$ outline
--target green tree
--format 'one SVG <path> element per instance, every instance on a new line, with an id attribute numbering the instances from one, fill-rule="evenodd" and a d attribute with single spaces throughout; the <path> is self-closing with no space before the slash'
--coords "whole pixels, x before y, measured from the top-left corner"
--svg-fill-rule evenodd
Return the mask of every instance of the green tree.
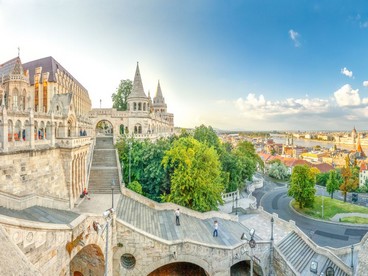
<path id="1" fill-rule="evenodd" d="M 221 195 L 224 189 L 221 179 L 220 174 L 221 169 L 217 154 L 215 150 L 203 144 L 191 137 L 187 137 L 176 140 L 170 150 L 166 152 L 162 162 L 166 170 L 171 170 L 170 176 L 171 186 L 170 194 L 163 195 L 163 200 L 167 202 L 172 202 L 199 211 L 204 211 L 217 210 L 219 204 L 223 203 Z"/>
<path id="2" fill-rule="evenodd" d="M 216 133 L 211 126 L 206 127 L 206 126 L 202 124 L 200 127 L 196 127 L 194 131 L 193 137 L 200 142 L 205 144 L 209 147 L 214 147 L 214 148 L 218 153 L 220 149 L 220 141 Z"/>
<path id="3" fill-rule="evenodd" d="M 324 173 L 319 173 L 316 178 L 316 184 L 323 186 L 327 187 L 326 186 L 327 182 L 329 178 L 330 173 L 328 172 Z"/>
<path id="4" fill-rule="evenodd" d="M 120 111 L 124 111 L 127 110 L 127 99 L 130 94 L 132 90 L 132 81 L 128 79 L 124 80 L 121 80 L 119 86 L 116 90 L 116 93 L 113 93 L 112 96 L 113 108 L 115 108 Z"/>
<path id="5" fill-rule="evenodd" d="M 315 172 L 311 171 L 309 167 L 305 165 L 299 165 L 295 166 L 292 172 L 290 184 L 288 192 L 288 195 L 293 197 L 299 204 L 299 208 L 301 209 L 305 207 L 313 205 L 315 193 L 316 191 L 314 187 L 315 185 Z"/>
<path id="6" fill-rule="evenodd" d="M 335 170 L 331 170 L 329 173 L 329 177 L 326 184 L 326 188 L 327 192 L 331 195 L 331 199 L 333 198 L 333 194 L 335 191 L 339 189 L 340 184 L 341 184 L 338 178 L 337 174 Z"/>
<path id="7" fill-rule="evenodd" d="M 268 175 L 276 179 L 283 180 L 284 180 L 289 178 L 289 174 L 288 169 L 280 160 L 276 160 L 280 162 L 274 162 L 270 163 L 268 170 Z"/>
<path id="8" fill-rule="evenodd" d="M 263 163 L 260 157 L 257 155 L 253 144 L 247 141 L 241 141 L 234 150 L 234 154 L 238 157 L 242 165 L 241 168 L 241 176 L 242 180 L 251 180 L 258 167 L 264 166 L 263 165 Z"/>
<path id="9" fill-rule="evenodd" d="M 143 194 L 142 188 L 141 184 L 137 181 L 136 180 L 134 181 L 129 184 L 128 184 L 127 188 L 139 194 Z"/>
<path id="10" fill-rule="evenodd" d="M 342 193 L 344 197 L 344 202 L 346 202 L 347 194 L 349 192 L 356 190 L 358 186 L 359 182 L 359 177 L 358 179 L 359 172 L 356 168 L 352 167 L 351 168 L 349 156 L 347 156 L 345 160 L 346 161 L 345 165 L 346 166 L 341 169 L 341 173 L 343 180 L 343 181 L 339 188 Z"/>

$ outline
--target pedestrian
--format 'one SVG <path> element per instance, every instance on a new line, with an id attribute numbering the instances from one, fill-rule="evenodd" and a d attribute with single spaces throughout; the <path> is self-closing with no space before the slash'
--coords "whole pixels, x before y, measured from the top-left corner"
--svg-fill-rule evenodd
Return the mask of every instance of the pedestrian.
<path id="1" fill-rule="evenodd" d="M 214 226 L 213 237 L 218 237 L 218 222 L 216 219 L 214 222 Z"/>
<path id="2" fill-rule="evenodd" d="M 87 187 L 85 187 L 82 193 L 83 197 L 87 197 L 88 200 L 90 200 L 90 197 L 88 196 L 88 192 L 86 188 Z"/>
<path id="3" fill-rule="evenodd" d="M 176 225 L 179 226 L 180 226 L 180 211 L 178 207 L 176 211 L 175 210 L 176 221 Z"/>

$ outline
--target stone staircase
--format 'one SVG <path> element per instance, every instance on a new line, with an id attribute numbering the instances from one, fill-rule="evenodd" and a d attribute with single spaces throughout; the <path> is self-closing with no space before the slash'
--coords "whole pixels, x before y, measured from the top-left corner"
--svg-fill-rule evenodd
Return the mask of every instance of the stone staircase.
<path id="1" fill-rule="evenodd" d="M 321 273 L 326 271 L 327 267 L 333 267 L 335 274 L 333 275 L 344 276 L 348 276 L 345 272 L 325 255 L 319 254 L 312 249 L 296 232 L 291 232 L 278 244 L 278 248 L 284 256 L 289 266 L 293 267 L 296 272 L 300 273 L 297 275 L 316 275 L 310 272 L 310 266 L 312 259 L 318 263 L 318 271 L 317 276 Z"/>
<path id="2" fill-rule="evenodd" d="M 186 239 L 208 244 L 214 244 L 224 246 L 233 246 L 241 243 L 240 237 L 245 233 L 249 232 L 248 228 L 238 222 L 216 217 L 206 219 L 202 219 L 182 213 L 180 216 L 180 226 L 176 226 L 175 221 L 175 209 L 171 210 L 156 210 L 138 201 L 126 196 L 122 195 L 116 208 L 116 217 L 150 234 L 169 241 L 182 240 Z M 218 233 L 218 237 L 213 237 L 213 228 L 214 220 L 217 220 L 219 225 Z"/>
<path id="3" fill-rule="evenodd" d="M 113 193 L 120 193 L 119 182 L 118 161 L 116 157 L 116 150 L 113 144 L 113 137 L 102 136 L 104 137 L 96 137 L 96 141 L 94 149 L 92 163 L 89 178 L 89 184 L 88 189 L 90 194 L 111 194 L 111 189 L 112 181 L 114 180 L 116 186 Z"/>

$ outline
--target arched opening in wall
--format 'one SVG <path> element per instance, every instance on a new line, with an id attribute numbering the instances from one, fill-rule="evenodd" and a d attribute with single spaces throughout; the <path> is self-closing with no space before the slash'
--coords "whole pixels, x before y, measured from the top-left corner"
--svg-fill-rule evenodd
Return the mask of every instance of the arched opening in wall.
<path id="1" fill-rule="evenodd" d="M 20 120 L 17 120 L 15 125 L 14 132 L 14 140 L 16 141 L 20 141 L 22 138 L 22 124 Z"/>
<path id="2" fill-rule="evenodd" d="M 142 126 L 140 124 L 136 124 L 134 127 L 134 133 L 137 134 L 141 134 L 142 132 Z"/>
<path id="3" fill-rule="evenodd" d="M 8 120 L 8 139 L 9 143 L 11 141 L 13 141 L 13 122 L 12 120 Z"/>
<path id="4" fill-rule="evenodd" d="M 233 265 L 230 270 L 230 275 L 250 275 L 251 261 L 249 260 L 245 261 L 241 261 Z M 262 270 L 262 268 L 258 265 L 256 261 L 253 261 L 253 275 L 256 276 L 261 276 L 263 275 Z"/>
<path id="5" fill-rule="evenodd" d="M 140 101 L 138 104 L 138 110 L 141 111 L 142 109 L 142 103 Z"/>
<path id="6" fill-rule="evenodd" d="M 195 264 L 187 262 L 175 262 L 177 263 L 173 263 L 165 265 L 148 274 L 148 276 L 161 276 L 165 275 L 176 276 L 188 275 L 199 276 L 208 276 L 209 274 L 201 267 Z"/>
<path id="7" fill-rule="evenodd" d="M 104 275 L 104 266 L 105 261 L 103 253 L 101 249 L 98 245 L 92 244 L 86 246 L 74 256 L 70 263 L 70 275 L 76 276 Z"/>
<path id="8" fill-rule="evenodd" d="M 72 133 L 73 122 L 70 120 L 68 120 L 67 133 L 67 137 L 71 137 Z"/>
<path id="9" fill-rule="evenodd" d="M 124 135 L 125 133 L 125 127 L 122 123 L 119 128 L 119 131 L 120 135 Z"/>
<path id="10" fill-rule="evenodd" d="M 97 137 L 98 136 L 112 136 L 113 134 L 113 127 L 112 123 L 106 120 L 100 120 L 96 125 L 96 129 L 95 129 Z"/>

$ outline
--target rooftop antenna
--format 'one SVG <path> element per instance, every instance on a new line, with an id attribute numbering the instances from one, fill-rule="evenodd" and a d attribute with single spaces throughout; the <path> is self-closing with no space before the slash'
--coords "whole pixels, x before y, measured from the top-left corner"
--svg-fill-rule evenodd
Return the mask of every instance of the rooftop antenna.
<path id="1" fill-rule="evenodd" d="M 18 45 L 18 57 L 20 57 L 20 47 Z"/>

